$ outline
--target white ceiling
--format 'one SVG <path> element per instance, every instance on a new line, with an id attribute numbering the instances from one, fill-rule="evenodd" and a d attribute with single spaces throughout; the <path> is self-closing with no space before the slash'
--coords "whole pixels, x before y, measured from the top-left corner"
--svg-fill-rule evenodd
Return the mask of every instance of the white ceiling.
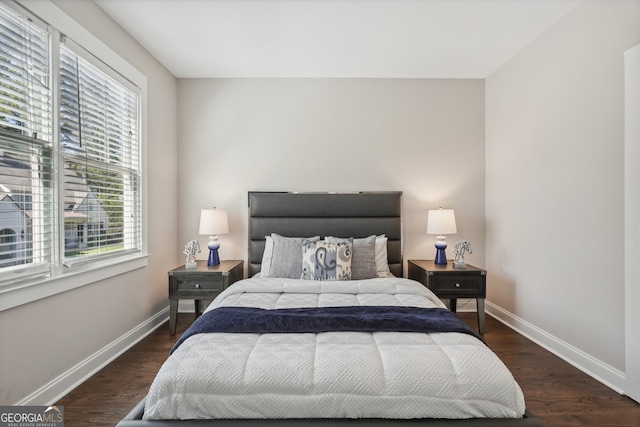
<path id="1" fill-rule="evenodd" d="M 179 78 L 245 77 L 348 77 L 395 78 L 485 78 L 575 7 L 580 0 L 95 0 L 97 4 L 137 40 L 173 74 Z"/>

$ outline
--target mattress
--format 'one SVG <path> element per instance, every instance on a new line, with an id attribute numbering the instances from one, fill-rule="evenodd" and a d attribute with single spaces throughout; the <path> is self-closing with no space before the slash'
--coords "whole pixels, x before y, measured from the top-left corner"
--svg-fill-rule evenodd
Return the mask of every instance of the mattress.
<path id="1" fill-rule="evenodd" d="M 342 331 L 313 333 L 201 333 L 190 336 L 170 355 L 157 374 L 148 393 L 144 414 L 144 419 L 295 418 L 390 418 L 397 419 L 420 418 L 521 418 L 525 410 L 524 395 L 511 373 L 483 341 L 471 335 L 455 332 L 375 332 Z M 402 306 L 446 309 L 444 305 L 431 291 L 414 281 L 401 278 L 382 278 L 341 282 L 328 282 L 273 278 L 252 278 L 237 282 L 221 293 L 206 311 L 220 307 L 252 307 L 270 310 L 304 307 Z"/>

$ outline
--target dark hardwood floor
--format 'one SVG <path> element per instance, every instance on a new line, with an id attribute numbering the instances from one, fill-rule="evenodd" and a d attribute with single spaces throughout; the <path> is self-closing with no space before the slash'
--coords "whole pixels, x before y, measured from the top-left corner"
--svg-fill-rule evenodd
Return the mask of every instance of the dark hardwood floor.
<path id="1" fill-rule="evenodd" d="M 549 427 L 582 426 L 599 426 L 640 426 L 640 404 L 618 394 L 487 315 L 484 338 L 487 343 L 500 357 L 509 368 L 523 390 L 528 408 L 548 423 Z M 167 323 L 161 327 L 66 396 L 56 404 L 64 406 L 66 427 L 87 426 L 97 426 L 112 427 L 130 411 L 145 395 L 155 374 L 165 359 L 171 346 L 194 319 L 193 314 L 181 314 L 178 318 L 177 336 L 170 337 Z M 472 326 L 476 326 L 475 313 L 459 313 L 460 317 Z"/>

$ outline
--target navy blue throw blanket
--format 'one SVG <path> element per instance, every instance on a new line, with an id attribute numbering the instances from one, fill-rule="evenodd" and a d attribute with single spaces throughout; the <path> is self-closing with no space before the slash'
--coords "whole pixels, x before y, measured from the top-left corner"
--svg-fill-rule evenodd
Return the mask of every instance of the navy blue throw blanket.
<path id="1" fill-rule="evenodd" d="M 201 333 L 221 332 L 230 333 L 314 333 L 347 331 L 364 332 L 458 332 L 472 335 L 482 340 L 477 334 L 451 311 L 441 308 L 427 308 L 396 306 L 339 306 L 333 307 L 293 308 L 281 309 L 264 309 L 249 307 L 219 307 L 203 314 L 189 327 L 171 349 L 171 354 L 190 336 Z"/>

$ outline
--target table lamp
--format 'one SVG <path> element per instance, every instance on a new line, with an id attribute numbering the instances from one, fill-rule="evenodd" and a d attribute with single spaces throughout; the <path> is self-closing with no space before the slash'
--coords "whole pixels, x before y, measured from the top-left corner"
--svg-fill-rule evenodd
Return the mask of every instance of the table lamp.
<path id="1" fill-rule="evenodd" d="M 204 235 L 209 235 L 209 241 L 207 246 L 210 250 L 207 265 L 210 266 L 214 266 L 220 264 L 220 259 L 218 254 L 218 250 L 220 246 L 217 235 L 228 233 L 228 216 L 226 211 L 220 210 L 214 208 L 201 210 L 199 229 L 199 234 Z"/>
<path id="2" fill-rule="evenodd" d="M 446 265 L 447 263 L 445 250 L 447 246 L 446 241 L 445 234 L 455 234 L 457 231 L 454 210 L 452 209 L 444 209 L 440 208 L 436 210 L 428 210 L 427 229 L 427 234 L 432 234 L 437 235 L 435 244 L 436 252 L 434 263 L 438 265 Z"/>

